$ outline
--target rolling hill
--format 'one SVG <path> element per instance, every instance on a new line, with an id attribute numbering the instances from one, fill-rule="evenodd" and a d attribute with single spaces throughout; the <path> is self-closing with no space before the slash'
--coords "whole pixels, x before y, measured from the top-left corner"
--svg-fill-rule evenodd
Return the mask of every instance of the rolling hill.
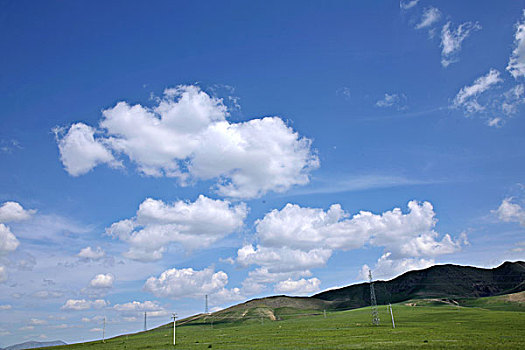
<path id="1" fill-rule="evenodd" d="M 378 304 L 398 303 L 415 299 L 420 302 L 452 303 L 456 305 L 474 306 L 475 303 L 502 305 L 505 299 L 504 294 L 517 293 L 514 298 L 522 298 L 523 294 L 518 292 L 525 291 L 525 262 L 506 262 L 496 268 L 488 269 L 448 264 L 444 265 L 437 265 L 421 270 L 409 271 L 389 281 L 374 281 L 375 290 Z M 214 322 L 219 323 L 255 319 L 281 320 L 288 317 L 300 315 L 314 315 L 329 311 L 343 310 L 360 308 L 370 305 L 370 283 L 361 283 L 341 288 L 330 290 L 308 297 L 293 297 L 281 295 L 255 299 L 236 305 L 209 315 L 203 314 L 196 315 L 180 321 L 184 323 Z M 492 299 L 478 299 L 482 297 L 495 297 Z"/>
<path id="2" fill-rule="evenodd" d="M 519 261 L 517 262 L 506 262 L 496 268 L 488 269 L 448 264 L 444 265 L 437 265 L 421 270 L 407 272 L 389 281 L 374 281 L 375 290 L 378 304 L 396 303 L 412 299 L 439 298 L 458 299 L 486 297 L 525 291 L 525 262 Z M 331 307 L 335 309 L 351 309 L 370 305 L 370 290 L 369 283 L 363 283 L 323 292 L 312 296 L 311 298 L 332 302 Z"/>
<path id="3" fill-rule="evenodd" d="M 56 341 L 39 342 L 37 341 L 28 341 L 23 343 L 12 345 L 2 349 L 0 347 L 0 350 L 16 350 L 31 349 L 42 348 L 66 345 L 66 343 L 62 341 L 58 340 Z"/>

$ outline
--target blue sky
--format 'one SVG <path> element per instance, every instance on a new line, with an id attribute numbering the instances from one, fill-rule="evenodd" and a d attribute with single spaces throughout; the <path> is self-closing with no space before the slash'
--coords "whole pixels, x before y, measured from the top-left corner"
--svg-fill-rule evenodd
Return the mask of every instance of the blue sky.
<path id="1" fill-rule="evenodd" d="M 210 308 L 221 308 L 251 298 L 275 294 L 304 295 L 361 281 L 369 268 L 377 278 L 390 278 L 408 270 L 445 262 L 493 268 L 505 260 L 524 260 L 525 194 L 524 164 L 525 148 L 525 1 L 406 1 L 258 2 L 46 2 L 0 1 L 0 94 L 0 347 L 29 339 L 61 339 L 67 342 L 101 338 L 102 317 L 107 317 L 109 336 L 142 329 L 142 312 L 148 312 L 150 326 L 166 323 L 172 311 L 184 316 L 204 311 L 204 295 L 209 294 Z"/>

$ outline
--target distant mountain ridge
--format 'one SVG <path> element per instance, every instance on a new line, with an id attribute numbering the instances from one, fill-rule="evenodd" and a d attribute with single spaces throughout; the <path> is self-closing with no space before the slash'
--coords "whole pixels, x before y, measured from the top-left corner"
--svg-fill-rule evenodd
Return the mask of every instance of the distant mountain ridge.
<path id="1" fill-rule="evenodd" d="M 525 262 L 506 262 L 496 268 L 488 269 L 450 264 L 433 266 L 425 269 L 409 271 L 389 281 L 374 281 L 375 292 L 378 304 L 396 303 L 414 299 L 430 299 L 434 298 L 452 300 L 495 296 L 525 291 Z M 294 297 L 279 295 L 251 300 L 208 315 L 204 314 L 195 315 L 180 321 L 185 322 L 205 321 L 212 318 L 217 322 L 230 322 L 252 318 L 264 318 L 275 320 L 290 314 L 320 312 L 324 310 L 340 310 L 360 308 L 370 305 L 370 284 L 366 282 L 326 291 L 317 294 L 310 297 Z"/>
<path id="2" fill-rule="evenodd" d="M 0 350 L 19 350 L 28 349 L 41 348 L 55 346 L 63 345 L 67 345 L 68 344 L 60 340 L 59 340 L 54 341 L 40 342 L 34 341 L 30 341 L 22 343 L 9 346 L 5 348 L 0 348 Z"/>
<path id="3" fill-rule="evenodd" d="M 525 261 L 506 262 L 496 268 L 488 269 L 450 264 L 433 266 L 422 270 L 409 271 L 389 281 L 373 281 L 378 304 L 396 303 L 411 299 L 432 298 L 448 298 L 452 299 L 484 297 L 520 292 L 525 290 Z M 363 283 L 318 293 L 310 298 L 333 302 L 332 307 L 336 309 L 346 309 L 357 308 L 370 305 L 370 288 L 369 283 Z"/>

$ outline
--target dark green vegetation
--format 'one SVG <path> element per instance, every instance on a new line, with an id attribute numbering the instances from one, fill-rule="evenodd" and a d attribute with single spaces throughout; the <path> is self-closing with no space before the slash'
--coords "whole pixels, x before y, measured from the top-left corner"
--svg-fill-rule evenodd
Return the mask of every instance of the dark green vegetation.
<path id="1" fill-rule="evenodd" d="M 295 297 L 277 296 L 252 300 L 209 315 L 198 315 L 179 321 L 177 329 L 177 349 L 345 349 L 349 348 L 384 349 L 431 348 L 480 349 L 484 348 L 525 349 L 525 262 L 505 263 L 495 269 L 484 269 L 451 265 L 441 265 L 418 271 L 411 271 L 389 281 L 374 282 L 379 305 L 392 302 L 397 328 L 393 329 L 386 305 L 379 306 L 381 325 L 377 327 L 371 324 L 371 309 L 363 306 L 369 305 L 370 292 L 369 283 L 364 283 L 321 293 L 311 297 Z M 104 344 L 96 342 L 59 347 L 55 349 L 171 349 L 173 336 L 172 323 L 146 332 L 121 336 L 109 340 Z"/>
<path id="2" fill-rule="evenodd" d="M 212 317 L 202 317 L 177 328 L 177 349 L 376 349 L 438 348 L 503 349 L 525 349 L 525 313 L 517 311 L 496 311 L 473 307 L 455 306 L 452 302 L 437 300 L 415 300 L 393 305 L 394 314 L 397 328 L 392 329 L 391 320 L 386 306 L 379 306 L 381 323 L 378 327 L 371 325 L 370 308 L 364 308 L 345 311 L 327 312 L 325 319 L 323 312 L 313 315 L 290 315 L 292 308 L 273 308 L 273 314 L 280 317 L 281 321 L 271 321 L 267 318 L 257 316 L 265 313 L 267 309 L 263 305 L 249 310 L 251 317 L 227 322 L 212 322 Z M 172 325 L 169 324 L 147 332 L 113 338 L 103 344 L 99 341 L 85 344 L 78 344 L 54 348 L 75 350 L 88 349 L 92 350 L 131 349 L 170 349 L 173 335 Z M 520 302 L 512 302 L 507 307 L 516 306 Z"/>
<path id="3" fill-rule="evenodd" d="M 436 265 L 423 270 L 410 271 L 389 281 L 378 281 L 374 282 L 377 300 L 378 304 L 395 303 L 411 299 L 428 298 L 447 298 L 451 299 L 484 297 L 525 291 L 525 262 L 513 262 L 506 262 L 495 269 L 484 269 L 466 266 L 450 265 Z M 313 296 L 314 298 L 332 302 L 332 309 L 348 309 L 362 307 L 370 305 L 369 283 L 363 283 L 324 292 Z"/>

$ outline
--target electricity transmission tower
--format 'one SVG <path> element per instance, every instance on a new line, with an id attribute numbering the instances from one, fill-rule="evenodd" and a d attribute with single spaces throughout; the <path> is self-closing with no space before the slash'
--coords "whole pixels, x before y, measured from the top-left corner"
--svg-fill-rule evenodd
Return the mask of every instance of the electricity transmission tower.
<path id="1" fill-rule="evenodd" d="M 373 282 L 371 270 L 369 270 L 370 293 L 371 300 L 372 316 L 372 323 L 375 325 L 379 325 L 380 321 L 377 308 L 377 304 L 375 292 Z"/>
<path id="2" fill-rule="evenodd" d="M 105 333 L 106 321 L 106 317 L 104 317 L 103 322 L 103 343 L 105 343 Z"/>

